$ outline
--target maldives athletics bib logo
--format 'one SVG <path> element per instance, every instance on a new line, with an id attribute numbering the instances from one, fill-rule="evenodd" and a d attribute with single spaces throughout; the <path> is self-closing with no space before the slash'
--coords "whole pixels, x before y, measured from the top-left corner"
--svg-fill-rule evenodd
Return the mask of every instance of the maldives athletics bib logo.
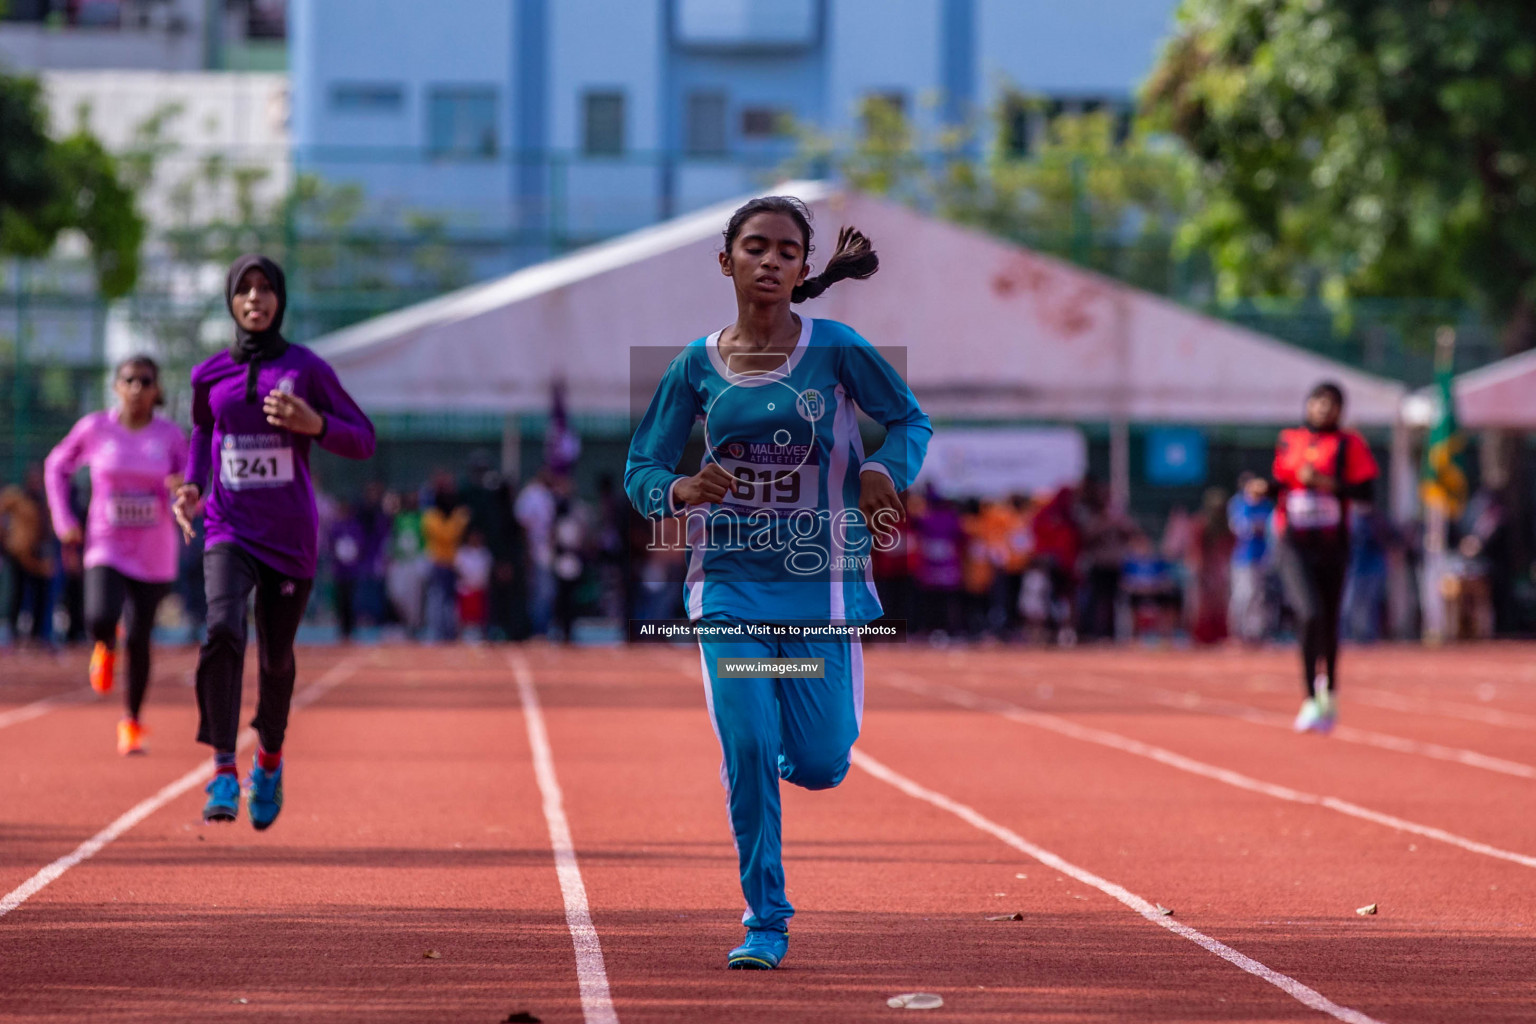
<path id="1" fill-rule="evenodd" d="M 815 389 L 807 389 L 798 396 L 796 406 L 797 410 L 802 418 L 813 423 L 819 421 L 825 413 L 825 400 L 819 391 Z"/>

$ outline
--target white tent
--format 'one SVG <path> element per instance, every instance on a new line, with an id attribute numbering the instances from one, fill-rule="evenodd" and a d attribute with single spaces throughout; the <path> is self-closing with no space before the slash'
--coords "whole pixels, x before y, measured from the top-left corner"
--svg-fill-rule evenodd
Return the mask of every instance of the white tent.
<path id="1" fill-rule="evenodd" d="M 1113 476 L 1121 492 L 1130 479 L 1125 425 L 1134 422 L 1281 424 L 1298 419 L 1307 390 L 1328 378 L 1347 390 L 1351 421 L 1367 425 L 1394 425 L 1405 390 L 1401 386 L 1020 247 L 890 203 L 818 182 L 789 182 L 777 189 L 808 201 L 824 259 L 841 224 L 857 224 L 882 254 L 881 272 L 869 281 L 844 283 L 800 308 L 810 315 L 846 321 L 881 348 L 905 349 L 905 375 L 924 407 L 935 419 L 1105 421 L 1116 425 Z M 694 213 L 332 334 L 315 344 L 366 408 L 397 411 L 454 410 L 529 412 L 546 409 L 553 380 L 567 381 L 569 407 L 579 413 L 627 413 L 630 409 L 630 352 L 635 346 L 681 346 L 734 320 L 734 293 L 716 269 L 722 230 L 736 202 Z"/>
<path id="2" fill-rule="evenodd" d="M 1510 357 L 1457 376 L 1452 385 L 1458 424 L 1464 428 L 1477 429 L 1494 428 L 1536 430 L 1536 349 Z M 1424 388 L 1403 402 L 1403 418 L 1414 426 L 1429 426 L 1439 415 L 1439 397 L 1434 388 Z"/>

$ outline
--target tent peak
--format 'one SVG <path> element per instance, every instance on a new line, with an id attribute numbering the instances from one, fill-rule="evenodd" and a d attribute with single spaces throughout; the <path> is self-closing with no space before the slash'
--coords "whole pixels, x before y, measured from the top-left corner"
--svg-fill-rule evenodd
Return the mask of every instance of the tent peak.
<path id="1" fill-rule="evenodd" d="M 593 276 L 719 234 L 732 213 L 744 203 L 760 195 L 792 195 L 811 205 L 836 195 L 838 186 L 824 180 L 794 179 L 777 183 L 769 190 L 735 198 L 609 239 L 465 288 L 343 328 L 315 340 L 310 347 L 329 359 L 433 325 L 440 325 L 483 313 L 502 305 L 556 289 Z"/>

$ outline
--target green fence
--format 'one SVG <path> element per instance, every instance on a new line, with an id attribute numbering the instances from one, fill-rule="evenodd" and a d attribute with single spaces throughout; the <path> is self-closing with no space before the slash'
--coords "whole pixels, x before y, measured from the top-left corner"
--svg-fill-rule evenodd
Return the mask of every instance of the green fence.
<path id="1" fill-rule="evenodd" d="M 11 480 L 47 450 L 77 416 L 107 399 L 106 359 L 136 339 L 161 356 L 170 415 L 186 420 L 186 371 L 227 338 L 220 269 L 236 253 L 259 248 L 281 261 L 289 272 L 290 296 L 285 332 L 296 340 L 314 337 L 764 184 L 788 170 L 784 147 L 751 158 L 632 153 L 617 158 L 574 153 L 447 154 L 333 147 L 297 152 L 278 162 L 289 183 L 277 189 L 268 154 L 249 152 L 177 152 L 155 158 L 144 197 L 146 209 L 157 210 L 155 234 L 145 249 L 139 287 L 130 297 L 108 305 L 94 293 L 90 264 L 80 259 L 0 263 L 0 475 Z M 1034 178 L 1054 199 L 1036 219 L 982 216 L 979 227 L 1364 370 L 1419 386 L 1431 381 L 1434 328 L 1446 323 L 1458 327 L 1458 370 L 1485 364 L 1498 356 L 1497 330 L 1464 305 L 1408 299 L 1359 301 L 1344 314 L 1314 302 L 1255 302 L 1215 309 L 1203 301 L 1212 292 L 1209 267 L 1201 257 L 1178 258 L 1166 232 L 1128 232 L 1107 188 L 1094 185 L 1101 171 L 1122 184 L 1140 182 L 1137 161 L 1108 156 L 1093 161 L 1036 159 Z M 413 421 L 386 437 L 386 444 L 445 444 L 444 457 L 463 455 L 465 447 L 501 448 L 502 423 L 451 418 Z M 896 199 L 941 206 L 954 197 L 913 185 L 940 175 L 950 153 L 890 168 Z M 437 175 L 446 183 L 433 210 L 418 208 L 402 198 L 417 175 Z M 792 171 L 813 176 L 827 172 L 831 157 L 800 160 Z M 400 454 L 402 467 L 432 461 L 428 454 Z M 488 180 L 496 184 L 494 203 L 475 199 Z M 858 173 L 884 174 L 878 159 Z M 224 222 L 207 211 L 237 210 Z M 1147 175 L 1157 165 L 1143 154 Z"/>

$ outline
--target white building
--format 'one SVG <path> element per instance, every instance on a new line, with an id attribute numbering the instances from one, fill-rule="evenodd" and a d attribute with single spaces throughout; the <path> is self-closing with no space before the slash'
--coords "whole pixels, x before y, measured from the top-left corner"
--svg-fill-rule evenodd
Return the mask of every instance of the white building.
<path id="1" fill-rule="evenodd" d="M 99 71 L 47 71 L 40 74 L 52 131 L 58 138 L 83 123 L 111 151 L 119 154 L 133 147 L 141 128 L 159 115 L 162 121 L 160 137 L 171 150 L 157 163 L 156 174 L 140 198 L 140 210 L 154 230 L 236 216 L 234 174 L 223 174 L 219 183 L 210 185 L 209 160 L 222 160 L 229 169 L 251 171 L 253 199 L 268 206 L 285 194 L 291 182 L 287 75 L 278 73 Z"/>

